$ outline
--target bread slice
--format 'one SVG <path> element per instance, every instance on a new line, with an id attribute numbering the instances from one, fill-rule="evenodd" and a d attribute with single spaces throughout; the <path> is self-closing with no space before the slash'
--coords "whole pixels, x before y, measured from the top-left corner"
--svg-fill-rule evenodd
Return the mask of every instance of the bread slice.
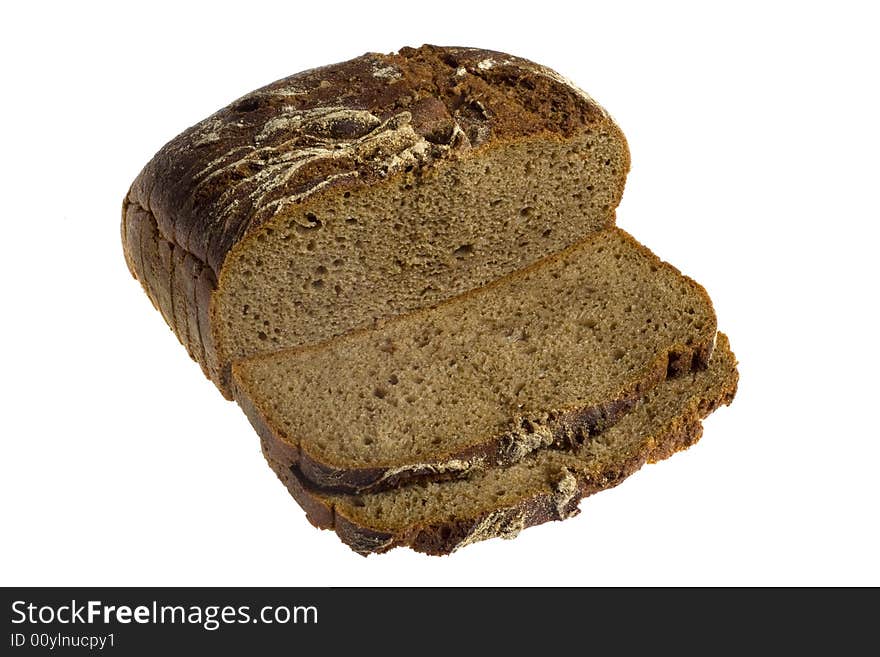
<path id="1" fill-rule="evenodd" d="M 315 490 L 292 468 L 275 460 L 265 441 L 262 448 L 270 465 L 308 515 L 309 520 L 319 528 L 335 530 L 344 543 L 363 555 L 402 546 L 435 555 L 447 554 L 472 543 L 494 537 L 513 538 L 522 528 L 576 516 L 581 498 L 617 485 L 645 464 L 658 461 L 694 444 L 702 435 L 701 419 L 723 404 L 729 404 L 735 395 L 738 379 L 735 359 L 725 335 L 718 333 L 718 345 L 707 369 L 673 377 L 645 395 L 617 424 L 593 436 L 572 450 L 538 450 L 514 465 L 473 472 L 467 479 L 438 482 L 420 482 L 386 491 L 361 495 L 335 494 Z"/>
<path id="2" fill-rule="evenodd" d="M 548 68 L 514 56 L 486 50 L 425 46 L 388 55 L 370 53 L 346 62 L 299 73 L 247 94 L 179 135 L 160 150 L 134 181 L 123 204 L 122 239 L 128 267 L 190 353 L 228 397 L 230 364 L 239 358 L 318 342 L 371 324 L 375 320 L 422 308 L 480 286 L 572 245 L 587 233 L 612 225 L 630 163 L 625 137 L 606 112 L 588 96 Z"/>
<path id="3" fill-rule="evenodd" d="M 351 491 L 374 490 L 414 478 L 465 473 L 473 469 L 516 462 L 532 451 L 548 446 L 576 443 L 615 420 L 670 373 L 706 364 L 715 341 L 716 323 L 711 301 L 701 286 L 661 260 L 625 232 L 614 228 L 590 236 L 579 244 L 528 269 L 435 307 L 312 347 L 291 350 L 238 361 L 233 368 L 235 395 L 276 461 L 296 466 L 306 479 L 321 487 Z"/>

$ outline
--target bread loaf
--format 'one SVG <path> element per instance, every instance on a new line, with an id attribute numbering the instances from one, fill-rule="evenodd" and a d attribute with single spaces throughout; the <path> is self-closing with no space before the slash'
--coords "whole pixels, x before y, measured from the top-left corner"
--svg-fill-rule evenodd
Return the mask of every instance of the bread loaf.
<path id="1" fill-rule="evenodd" d="M 376 320 L 431 305 L 484 284 L 570 246 L 589 232 L 611 226 L 630 164 L 624 135 L 599 105 L 553 71 L 529 61 L 494 51 L 426 46 L 388 55 L 370 53 L 346 62 L 299 73 L 246 95 L 179 135 L 160 150 L 132 184 L 123 204 L 122 238 L 128 266 L 193 358 L 228 397 L 230 364 L 244 357 L 317 342 L 370 325 Z"/>
<path id="2" fill-rule="evenodd" d="M 227 398 L 236 398 L 260 436 L 264 456 L 316 526 L 334 529 L 351 548 L 366 555 L 401 545 L 438 555 L 492 536 L 511 537 L 524 527 L 573 515 L 582 497 L 615 485 L 643 465 L 691 445 L 701 434 L 701 418 L 732 399 L 737 385 L 736 363 L 705 290 L 613 225 L 630 163 L 625 137 L 602 107 L 552 70 L 518 57 L 488 50 L 424 46 L 387 55 L 369 53 L 352 60 L 299 73 L 249 93 L 188 129 L 164 146 L 137 176 L 123 202 L 121 234 L 127 266 L 191 356 Z"/>
<path id="3" fill-rule="evenodd" d="M 707 363 L 717 331 L 713 307 L 703 288 L 660 259 L 619 228 L 593 234 L 572 248 L 481 288 L 438 305 L 319 345 L 242 359 L 233 364 L 234 395 L 278 461 L 294 465 L 317 486 L 342 490 L 367 490 L 392 486 L 404 480 L 427 476 L 461 474 L 475 468 L 515 462 L 534 450 L 561 443 L 576 443 L 618 417 L 669 374 Z"/>
<path id="4" fill-rule="evenodd" d="M 316 527 L 334 530 L 350 548 L 364 555 L 404 545 L 429 554 L 447 554 L 466 545 L 493 537 L 512 538 L 525 527 L 576 516 L 581 498 L 617 485 L 645 464 L 662 460 L 696 443 L 702 433 L 701 420 L 722 404 L 729 404 L 735 395 L 738 379 L 736 361 L 725 335 L 718 333 L 718 344 L 708 368 L 671 378 L 650 391 L 618 423 L 594 435 L 576 448 L 535 451 L 513 466 L 475 470 L 467 478 L 450 481 L 423 481 L 381 492 L 356 495 L 318 491 L 293 468 L 274 459 L 266 443 L 262 446 L 268 462 Z"/>

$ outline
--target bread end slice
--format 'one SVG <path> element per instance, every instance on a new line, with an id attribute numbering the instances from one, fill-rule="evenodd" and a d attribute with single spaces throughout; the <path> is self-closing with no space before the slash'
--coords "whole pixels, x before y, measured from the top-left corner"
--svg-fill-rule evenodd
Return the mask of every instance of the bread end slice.
<path id="1" fill-rule="evenodd" d="M 446 555 L 469 544 L 495 537 L 512 538 L 524 528 L 576 516 L 580 499 L 616 486 L 647 463 L 655 463 L 695 444 L 702 436 L 701 420 L 721 406 L 731 404 L 738 386 L 737 362 L 725 334 L 718 333 L 718 347 L 707 369 L 672 378 L 647 394 L 630 413 L 618 423 L 575 449 L 543 450 L 514 465 L 486 470 L 466 479 L 441 482 L 420 482 L 386 491 L 360 495 L 334 494 L 315 490 L 295 469 L 274 460 L 263 442 L 264 453 L 270 466 L 317 528 L 334 529 L 344 543 L 362 555 L 385 552 L 401 545 L 432 555 Z"/>
<path id="2" fill-rule="evenodd" d="M 615 422 L 645 394 L 670 376 L 706 365 L 713 349 L 717 326 L 712 303 L 704 289 L 618 228 L 593 234 L 570 249 L 484 287 L 441 304 L 319 345 L 245 359 L 234 364 L 235 396 L 276 460 L 295 466 L 303 477 L 322 489 L 353 492 L 376 491 L 415 479 L 459 477 L 478 469 L 512 463 L 543 447 L 578 443 Z"/>

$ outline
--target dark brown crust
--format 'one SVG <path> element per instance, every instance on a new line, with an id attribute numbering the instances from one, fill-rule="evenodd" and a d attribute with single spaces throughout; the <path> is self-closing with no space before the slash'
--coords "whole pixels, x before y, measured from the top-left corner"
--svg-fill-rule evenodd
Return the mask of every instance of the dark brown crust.
<path id="1" fill-rule="evenodd" d="M 132 185 L 130 200 L 154 216 L 162 234 L 219 273 L 223 260 L 234 244 L 266 218 L 254 215 L 246 202 L 221 226 L 215 225 L 211 216 L 222 210 L 231 199 L 221 200 L 230 182 L 227 175 L 205 188 L 199 188 L 197 176 L 207 163 L 220 158 L 234 158 L 235 148 L 252 148 L 257 133 L 285 107 L 300 110 L 337 106 L 366 110 L 383 121 L 403 110 L 412 113 L 414 128 L 429 138 L 439 129 L 437 114 L 449 122 L 454 116 L 485 129 L 494 141 L 547 132 L 568 136 L 584 126 L 606 121 L 605 111 L 572 88 L 549 76 L 543 68 L 532 62 L 489 50 L 424 46 L 418 49 L 404 48 L 397 54 L 385 55 L 370 53 L 349 61 L 298 73 L 248 94 L 178 136 L 158 152 Z M 291 136 L 281 130 L 260 143 L 263 148 L 273 148 Z M 291 189 L 310 182 L 307 171 L 290 181 Z M 376 180 L 377 173 L 364 168 L 362 180 L 368 185 Z M 377 68 L 393 69 L 396 80 L 375 75 Z M 308 134 L 289 150 L 308 147 Z M 237 181 L 248 171 L 233 171 L 228 174 Z M 455 74 L 460 66 L 470 73 L 460 77 Z M 479 63 L 491 59 L 491 68 L 480 68 Z M 326 178 L 328 171 L 319 171 L 318 179 Z M 484 144 L 489 138 L 468 140 Z M 217 133 L 206 137 L 205 128 Z M 471 127 L 475 136 L 481 129 Z M 346 124 L 335 128 L 345 131 Z"/>
<path id="2" fill-rule="evenodd" d="M 560 508 L 550 493 L 544 493 L 523 500 L 515 505 L 494 510 L 469 518 L 457 518 L 451 521 L 427 525 L 415 524 L 395 532 L 385 532 L 361 525 L 339 512 L 322 492 L 309 487 L 297 470 L 274 460 L 263 441 L 263 452 L 270 466 L 302 508 L 313 525 L 322 529 L 333 529 L 344 543 L 360 554 L 382 553 L 396 547 L 405 546 L 430 555 L 445 555 L 468 543 L 476 528 L 495 513 L 503 524 L 505 518 L 517 520 L 520 529 L 555 520 L 562 520 L 577 514 L 580 501 L 585 497 L 616 486 L 647 463 L 655 463 L 695 444 L 703 434 L 701 420 L 723 405 L 729 405 L 735 396 L 738 384 L 738 373 L 734 368 L 725 381 L 720 394 L 714 398 L 703 397 L 692 399 L 684 412 L 668 424 L 650 440 L 642 443 L 639 450 L 620 462 L 608 464 L 598 476 L 589 477 L 580 472 L 574 473 L 577 480 L 577 492 Z"/>
<path id="3" fill-rule="evenodd" d="M 232 393 L 268 449 L 271 458 L 297 468 L 298 472 L 314 486 L 328 491 L 347 492 L 377 491 L 394 487 L 402 482 L 418 479 L 442 479 L 454 476 L 443 472 L 442 464 L 455 460 L 463 462 L 481 458 L 485 464 L 498 466 L 510 464 L 522 456 L 509 449 L 513 435 L 502 434 L 466 448 L 425 458 L 423 467 L 410 467 L 404 462 L 375 467 L 360 467 L 330 463 L 313 454 L 299 443 L 293 445 L 281 431 L 276 430 L 249 395 L 247 382 L 241 371 L 241 365 L 236 363 L 233 367 Z M 712 312 L 712 323 L 706 326 L 704 339 L 690 345 L 672 344 L 655 356 L 615 397 L 597 406 L 553 410 L 555 417 L 553 446 L 580 442 L 592 433 L 615 422 L 633 406 L 643 395 L 669 377 L 688 371 L 705 368 L 714 349 L 716 324 L 711 299 L 701 285 L 658 257 L 621 228 L 613 228 L 616 233 L 661 266 L 668 267 L 683 277 Z M 592 234 L 563 252 L 555 254 L 478 289 L 469 291 L 435 306 L 408 313 L 407 318 L 428 313 L 476 294 L 484 294 L 513 278 L 525 276 L 533 269 L 545 266 L 552 259 L 561 259 L 589 242 L 600 239 L 600 234 Z M 357 334 L 374 330 L 368 327 L 322 343 L 287 349 L 286 353 L 303 353 L 323 349 L 332 342 L 348 339 Z M 249 360 L 272 359 L 277 354 L 266 354 Z M 385 324 L 401 321 L 402 317 L 391 317 Z"/>
<path id="4" fill-rule="evenodd" d="M 438 468 L 427 465 L 388 476 L 389 467 L 340 469 L 319 461 L 303 448 L 298 451 L 298 461 L 288 461 L 297 467 L 302 476 L 316 487 L 332 492 L 373 492 L 393 488 L 401 484 L 419 480 L 440 480 L 464 476 L 465 472 L 452 473 L 438 472 Z M 614 423 L 634 406 L 646 390 L 651 389 L 665 379 L 666 367 L 652 368 L 650 378 L 632 386 L 625 397 L 613 400 L 602 406 L 585 408 L 565 413 L 558 417 L 553 427 L 553 440 L 547 447 L 557 448 L 582 442 L 589 436 Z M 484 443 L 444 455 L 435 461 L 440 462 L 452 460 L 467 461 L 477 460 L 482 463 L 497 466 L 509 465 L 519 459 L 509 448 L 514 439 L 512 435 L 502 434 Z M 282 441 L 276 439 L 265 442 L 270 455 L 282 462 L 291 455 L 291 449 Z M 266 424 L 257 432 L 263 437 L 268 428 Z M 258 415 L 257 422 L 264 422 L 263 415 Z M 249 419 L 254 422 L 246 409 Z"/>
<path id="5" fill-rule="evenodd" d="M 626 141 L 601 107 L 548 69 L 527 60 L 488 50 L 424 46 L 388 55 L 369 53 L 350 61 L 306 71 L 278 81 L 242 97 L 179 135 L 156 154 L 132 184 L 123 207 L 123 241 L 129 268 L 191 354 L 228 398 L 228 363 L 221 363 L 213 345 L 211 300 L 223 263 L 231 250 L 270 216 L 250 198 L 261 164 L 259 158 L 237 163 L 243 152 L 270 151 L 288 139 L 283 148 L 292 151 L 309 147 L 313 136 L 306 132 L 293 136 L 285 129 L 265 135 L 260 131 L 287 112 L 332 107 L 366 111 L 381 122 L 406 113 L 415 132 L 439 149 L 416 166 L 427 169 L 448 145 L 454 153 L 539 134 L 562 139 L 586 127 L 608 124 Z M 357 170 L 359 175 L 334 181 L 333 186 L 370 185 L 386 174 L 373 162 L 337 158 L 332 165 L 321 163 L 303 167 L 273 194 L 279 196 L 313 188 L 339 172 Z M 196 296 L 182 294 L 184 286 L 172 283 L 173 265 L 186 259 L 186 275 L 198 280 Z M 342 139 L 366 129 L 355 119 L 335 121 L 328 129 Z M 176 312 L 170 307 L 171 299 L 187 305 Z M 135 236 L 148 237 L 147 243 L 137 243 Z"/>
<path id="6" fill-rule="evenodd" d="M 211 271 L 189 253 L 163 238 L 152 216 L 137 205 L 129 203 L 127 198 L 123 205 L 122 233 L 125 259 L 132 274 L 140 282 L 148 297 L 161 314 L 192 358 L 202 367 L 204 373 L 213 380 L 218 380 L 220 368 L 213 343 L 208 316 L 211 295 L 216 286 L 216 281 Z"/>

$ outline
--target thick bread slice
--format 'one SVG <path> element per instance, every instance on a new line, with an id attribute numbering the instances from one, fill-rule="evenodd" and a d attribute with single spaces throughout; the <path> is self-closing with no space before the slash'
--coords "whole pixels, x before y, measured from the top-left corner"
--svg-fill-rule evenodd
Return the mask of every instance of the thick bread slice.
<path id="1" fill-rule="evenodd" d="M 335 490 L 360 491 L 391 487 L 411 478 L 459 475 L 473 469 L 516 462 L 532 451 L 552 445 L 573 444 L 611 423 L 671 372 L 685 371 L 708 362 L 716 334 L 716 318 L 706 290 L 617 228 L 596 233 L 565 252 L 444 304 L 318 345 L 241 360 L 233 366 L 235 396 L 276 460 L 294 466 L 315 485 Z"/>
<path id="2" fill-rule="evenodd" d="M 732 402 L 738 383 L 736 361 L 725 335 L 718 333 L 718 344 L 707 370 L 686 373 L 665 382 L 647 394 L 622 420 L 572 450 L 540 450 L 511 466 L 474 472 L 466 479 L 438 482 L 420 482 L 386 491 L 361 495 L 333 494 L 315 490 L 291 468 L 273 459 L 267 445 L 263 444 L 264 453 L 270 465 L 316 527 L 334 530 L 347 545 L 364 555 L 404 545 L 434 555 L 447 554 L 463 546 L 493 537 L 513 538 L 523 528 L 576 515 L 581 498 L 617 485 L 645 464 L 659 461 L 696 443 L 702 433 L 701 419 L 723 404 Z"/>
<path id="3" fill-rule="evenodd" d="M 588 232 L 612 225 L 630 163 L 625 138 L 604 109 L 550 69 L 520 58 L 486 50 L 425 46 L 388 55 L 370 53 L 346 62 L 300 73 L 248 94 L 182 133 L 161 149 L 136 178 L 123 204 L 122 239 L 128 267 L 192 356 L 228 397 L 230 363 L 241 357 L 314 343 L 372 324 L 374 320 L 426 307 L 484 284 L 570 246 Z"/>

